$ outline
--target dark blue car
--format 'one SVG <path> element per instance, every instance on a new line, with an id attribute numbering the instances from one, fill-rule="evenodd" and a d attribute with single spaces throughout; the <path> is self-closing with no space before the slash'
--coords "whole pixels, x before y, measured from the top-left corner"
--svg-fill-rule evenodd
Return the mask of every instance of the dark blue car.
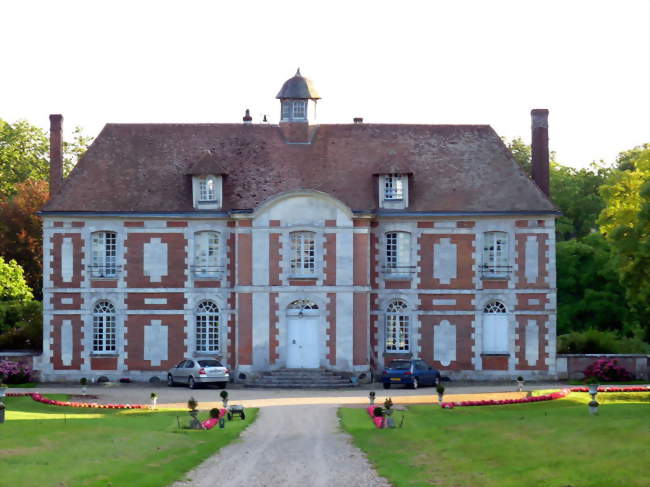
<path id="1" fill-rule="evenodd" d="M 414 359 L 412 360 L 400 359 L 391 361 L 382 374 L 382 381 L 384 389 L 388 389 L 395 384 L 402 384 L 414 389 L 424 385 L 437 385 L 440 380 L 440 372 L 436 369 L 428 365 L 424 360 Z"/>

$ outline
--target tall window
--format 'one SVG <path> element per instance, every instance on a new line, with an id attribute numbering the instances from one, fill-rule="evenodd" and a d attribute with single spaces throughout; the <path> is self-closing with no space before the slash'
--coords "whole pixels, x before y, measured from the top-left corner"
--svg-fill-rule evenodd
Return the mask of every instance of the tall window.
<path id="1" fill-rule="evenodd" d="M 91 276 L 98 278 L 113 278 L 117 276 L 116 253 L 116 246 L 117 238 L 115 232 L 103 232 L 96 232 L 92 234 L 92 255 Z"/>
<path id="2" fill-rule="evenodd" d="M 307 101 L 305 100 L 297 100 L 293 102 L 293 118 L 296 119 L 305 119 L 306 117 L 306 109 Z"/>
<path id="3" fill-rule="evenodd" d="M 483 315 L 483 353 L 508 353 L 508 329 L 507 310 L 504 304 L 499 301 L 491 301 L 484 306 Z"/>
<path id="4" fill-rule="evenodd" d="M 305 275 L 309 276 L 315 274 L 315 249 L 314 232 L 293 232 L 290 234 L 291 248 L 291 257 L 290 261 L 291 271 L 292 275 Z"/>
<path id="5" fill-rule="evenodd" d="M 93 313 L 93 352 L 102 353 L 110 353 L 116 351 L 116 332 L 115 309 L 113 305 L 107 301 L 99 301 L 95 306 Z"/>
<path id="6" fill-rule="evenodd" d="M 203 301 L 197 306 L 196 317 L 196 351 L 203 352 L 219 352 L 219 311 L 217 305 L 210 301 Z"/>
<path id="7" fill-rule="evenodd" d="M 212 176 L 204 176 L 199 179 L 199 201 L 217 201 L 217 187 L 215 178 Z"/>
<path id="8" fill-rule="evenodd" d="M 282 120 L 288 120 L 291 118 L 292 106 L 292 102 L 290 101 L 284 100 L 286 101 L 282 101 L 282 114 L 281 116 Z"/>
<path id="9" fill-rule="evenodd" d="M 195 262 L 193 270 L 196 277 L 214 277 L 220 269 L 219 264 L 219 233 L 212 231 L 203 231 L 195 233 L 195 244 L 194 248 Z"/>
<path id="10" fill-rule="evenodd" d="M 404 195 L 403 190 L 403 177 L 398 174 L 390 174 L 384 176 L 384 198 L 387 200 L 402 200 Z"/>
<path id="11" fill-rule="evenodd" d="M 386 351 L 409 351 L 409 316 L 407 313 L 407 304 L 401 300 L 395 300 L 388 305 L 386 313 L 385 332 L 385 347 Z"/>
<path id="12" fill-rule="evenodd" d="M 483 273 L 483 277 L 492 278 L 503 278 L 507 277 L 510 270 L 508 263 L 508 234 L 505 232 L 484 232 L 484 238 L 483 261 L 482 269 Z"/>
<path id="13" fill-rule="evenodd" d="M 401 274 L 410 272 L 411 237 L 410 233 L 404 232 L 390 232 L 386 234 L 386 247 L 385 272 L 389 274 Z"/>

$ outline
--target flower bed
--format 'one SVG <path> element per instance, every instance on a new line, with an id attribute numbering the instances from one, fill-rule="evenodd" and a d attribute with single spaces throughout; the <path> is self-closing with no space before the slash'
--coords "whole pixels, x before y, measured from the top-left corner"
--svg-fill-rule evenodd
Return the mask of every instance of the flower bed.
<path id="1" fill-rule="evenodd" d="M 599 393 L 602 392 L 650 392 L 650 388 L 647 386 L 629 386 L 625 387 L 611 386 L 599 386 L 597 390 Z M 573 387 L 569 388 L 570 392 L 589 392 L 589 387 Z"/>
<path id="2" fill-rule="evenodd" d="M 113 409 L 150 409 L 151 405 L 137 404 L 108 404 L 90 403 L 71 401 L 60 401 L 47 398 L 38 393 L 7 393 L 6 396 L 13 397 L 30 396 L 35 401 L 50 405 L 61 406 L 84 408 Z"/>
<path id="3" fill-rule="evenodd" d="M 499 405 L 525 403 L 548 401 L 565 397 L 570 391 L 569 389 L 563 389 L 563 390 L 556 392 L 538 396 L 534 396 L 523 398 L 513 399 L 491 400 L 444 402 L 440 405 L 445 409 L 450 409 L 455 407 L 476 406 Z"/>

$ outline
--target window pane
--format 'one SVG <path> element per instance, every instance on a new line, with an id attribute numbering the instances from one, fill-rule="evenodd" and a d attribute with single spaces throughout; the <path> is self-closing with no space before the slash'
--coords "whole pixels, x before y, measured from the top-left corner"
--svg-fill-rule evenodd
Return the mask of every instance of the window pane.
<path id="1" fill-rule="evenodd" d="M 390 200 L 399 200 L 403 199 L 403 176 L 397 174 L 384 175 L 384 195 L 385 199 Z"/>
<path id="2" fill-rule="evenodd" d="M 302 119 L 306 118 L 306 101 L 302 100 L 298 100 L 293 102 L 293 118 L 298 119 Z"/>
<path id="3" fill-rule="evenodd" d="M 296 274 L 300 275 L 311 274 L 315 273 L 315 244 L 313 232 L 292 232 L 290 236 L 291 244 L 291 253 L 290 264 L 292 274 Z"/>
<path id="4" fill-rule="evenodd" d="M 195 320 L 195 332 L 196 350 L 204 352 L 215 352 L 219 350 L 219 317 L 217 305 L 209 301 L 203 301 L 198 305 Z"/>

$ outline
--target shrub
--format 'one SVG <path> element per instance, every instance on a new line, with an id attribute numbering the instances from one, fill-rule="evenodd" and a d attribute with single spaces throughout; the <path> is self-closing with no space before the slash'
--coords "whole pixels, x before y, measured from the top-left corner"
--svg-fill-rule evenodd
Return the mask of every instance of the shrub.
<path id="1" fill-rule="evenodd" d="M 25 350 L 23 349 L 41 350 L 42 346 L 42 306 L 40 302 L 36 301 L 17 301 L 12 301 L 0 302 L 0 349 Z"/>
<path id="2" fill-rule="evenodd" d="M 586 379 L 594 378 L 600 381 L 627 381 L 633 379 L 633 375 L 623 367 L 618 365 L 618 361 L 615 359 L 600 359 L 585 368 L 584 373 Z"/>
<path id="3" fill-rule="evenodd" d="M 21 384 L 29 382 L 31 378 L 32 371 L 30 367 L 21 363 L 2 360 L 4 361 L 0 361 L 0 382 L 4 382 L 8 384 Z"/>
<path id="4" fill-rule="evenodd" d="M 557 352 L 561 354 L 611 353 L 613 354 L 636 353 L 645 354 L 650 352 L 650 345 L 635 337 L 629 338 L 621 337 L 614 332 L 589 329 L 588 330 L 561 335 L 557 336 Z"/>

